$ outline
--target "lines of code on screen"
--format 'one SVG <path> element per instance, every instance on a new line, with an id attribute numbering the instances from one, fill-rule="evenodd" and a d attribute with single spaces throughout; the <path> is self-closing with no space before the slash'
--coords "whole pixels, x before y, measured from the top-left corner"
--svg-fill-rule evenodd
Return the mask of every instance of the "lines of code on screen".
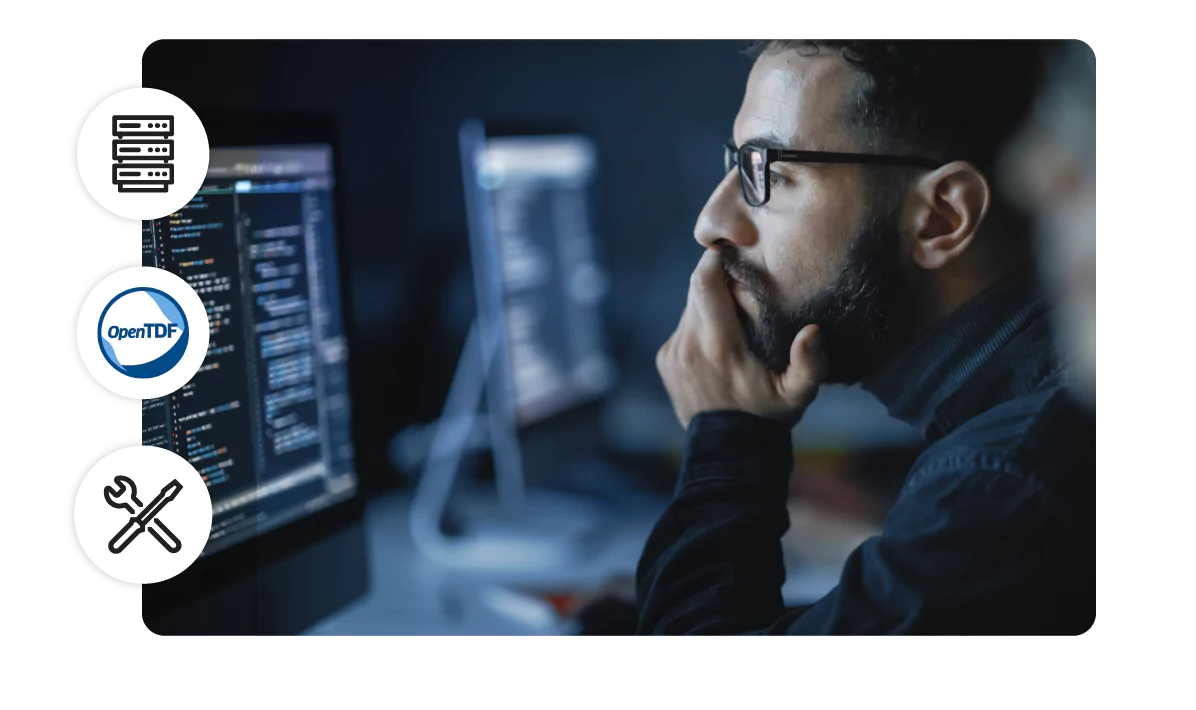
<path id="1" fill-rule="evenodd" d="M 190 283 L 205 304 L 211 333 L 206 359 L 194 379 L 170 396 L 143 402 L 143 444 L 168 448 L 185 457 L 204 478 L 213 501 L 213 528 L 206 554 L 353 495 L 356 483 L 350 434 L 345 340 L 338 289 L 330 149 L 326 145 L 281 148 L 212 149 L 208 178 L 199 193 L 179 212 L 143 224 L 143 264 L 171 271 Z"/>

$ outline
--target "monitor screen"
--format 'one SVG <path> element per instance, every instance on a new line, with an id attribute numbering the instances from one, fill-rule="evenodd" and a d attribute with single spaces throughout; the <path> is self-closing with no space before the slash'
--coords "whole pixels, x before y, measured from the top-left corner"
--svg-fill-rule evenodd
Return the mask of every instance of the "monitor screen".
<path id="1" fill-rule="evenodd" d="M 473 189 L 471 208 L 477 212 L 471 220 L 476 247 L 480 236 L 485 244 L 474 257 L 497 262 L 480 272 L 500 282 L 497 290 L 483 283 L 478 294 L 497 294 L 502 302 L 493 310 L 505 331 L 516 422 L 527 424 L 590 399 L 609 388 L 614 370 L 607 352 L 600 308 L 607 290 L 607 278 L 596 257 L 590 217 L 590 191 L 595 175 L 596 157 L 593 142 L 582 135 L 483 136 L 465 126 L 461 145 L 466 154 L 467 185 Z"/>
<path id="2" fill-rule="evenodd" d="M 350 432 L 347 348 L 340 295 L 334 214 L 332 148 L 326 144 L 211 149 L 207 180 L 191 201 L 176 213 L 143 224 L 143 265 L 165 269 L 187 280 L 205 304 L 211 331 L 209 349 L 201 369 L 189 383 L 168 397 L 142 401 L 143 444 L 167 448 L 187 459 L 205 479 L 213 504 L 212 530 L 204 556 L 352 497 L 357 485 Z"/>

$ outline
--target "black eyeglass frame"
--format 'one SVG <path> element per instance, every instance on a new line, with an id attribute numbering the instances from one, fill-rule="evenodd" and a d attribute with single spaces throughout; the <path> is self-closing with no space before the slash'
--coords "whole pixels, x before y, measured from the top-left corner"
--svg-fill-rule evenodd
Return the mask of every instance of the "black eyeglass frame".
<path id="1" fill-rule="evenodd" d="M 732 169 L 731 161 L 734 160 L 734 166 L 737 171 L 741 193 L 749 206 L 760 207 L 770 200 L 771 182 L 771 165 L 775 162 L 795 162 L 812 163 L 878 165 L 935 169 L 945 163 L 928 157 L 916 155 L 892 155 L 765 148 L 746 144 L 737 148 L 731 142 L 724 145 L 724 166 L 728 172 Z M 752 152 L 764 154 L 764 169 L 763 200 L 755 204 L 749 196 L 747 181 L 751 179 L 745 175 L 744 162 L 744 155 Z"/>

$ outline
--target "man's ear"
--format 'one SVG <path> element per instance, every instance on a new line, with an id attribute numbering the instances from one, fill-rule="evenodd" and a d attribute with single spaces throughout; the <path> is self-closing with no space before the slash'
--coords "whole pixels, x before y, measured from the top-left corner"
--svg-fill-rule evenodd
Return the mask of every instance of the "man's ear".
<path id="1" fill-rule="evenodd" d="M 915 185 L 915 207 L 913 211 L 913 245 L 912 260 L 921 268 L 931 270 L 941 268 L 955 260 L 967 250 L 989 208 L 991 196 L 988 180 L 971 164 L 961 160 L 944 165 L 920 178 Z"/>

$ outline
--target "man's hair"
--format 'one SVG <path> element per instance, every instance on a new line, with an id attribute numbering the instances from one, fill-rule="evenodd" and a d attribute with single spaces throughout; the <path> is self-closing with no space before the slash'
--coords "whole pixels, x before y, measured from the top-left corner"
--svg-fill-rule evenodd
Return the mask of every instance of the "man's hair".
<path id="1" fill-rule="evenodd" d="M 751 56 L 792 50 L 806 56 L 826 52 L 838 52 L 860 75 L 845 107 L 847 122 L 855 129 L 865 151 L 885 153 L 925 155 L 943 162 L 968 160 L 990 179 L 995 201 L 988 221 L 1002 222 L 998 229 L 1016 240 L 1026 233 L 1024 217 L 1009 207 L 992 175 L 1003 146 L 1011 138 L 1027 115 L 1044 77 L 1044 58 L 1055 43 L 1040 41 L 934 40 L 883 41 L 879 40 L 766 40 L 753 42 L 748 50 Z"/>

